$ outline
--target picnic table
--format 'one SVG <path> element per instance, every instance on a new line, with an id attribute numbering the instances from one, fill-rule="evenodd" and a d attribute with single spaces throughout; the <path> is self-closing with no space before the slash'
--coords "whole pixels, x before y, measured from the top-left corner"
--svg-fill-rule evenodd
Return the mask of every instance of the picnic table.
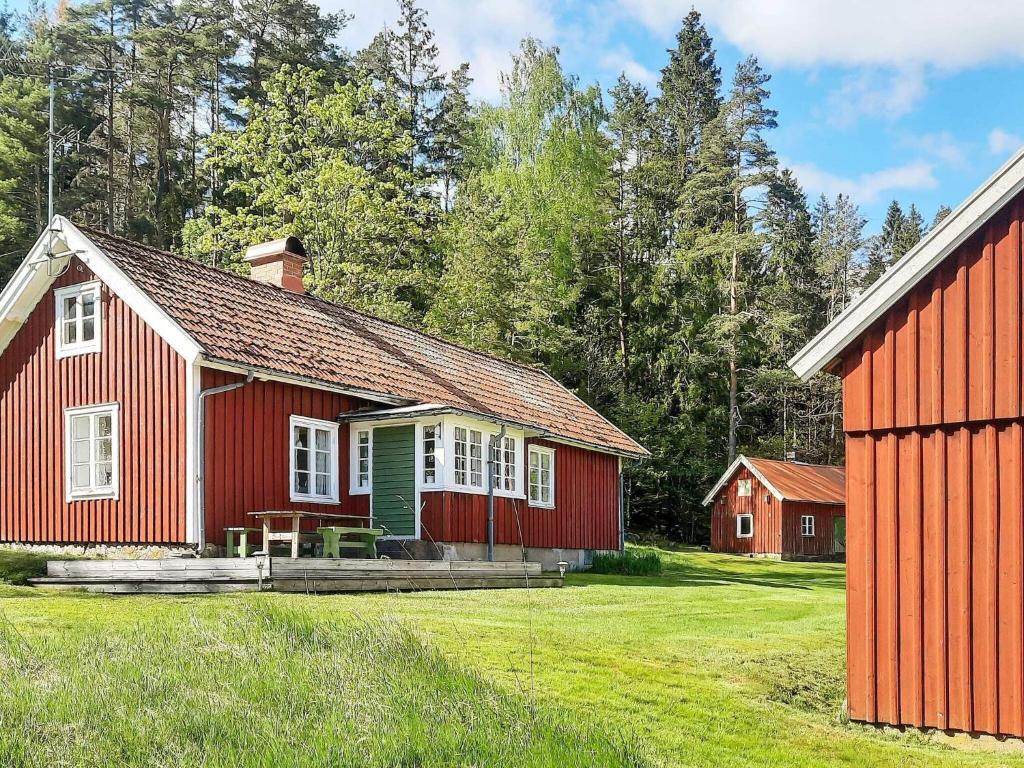
<path id="1" fill-rule="evenodd" d="M 296 559 L 299 555 L 299 546 L 302 533 L 301 524 L 304 519 L 321 521 L 330 520 L 358 520 L 370 522 L 366 516 L 323 513 L 294 510 L 274 510 L 268 511 L 251 512 L 247 513 L 261 522 L 263 531 L 263 549 L 269 553 L 269 545 L 275 541 L 291 542 L 291 558 Z M 272 531 L 270 526 L 272 520 L 291 520 L 290 531 Z"/>

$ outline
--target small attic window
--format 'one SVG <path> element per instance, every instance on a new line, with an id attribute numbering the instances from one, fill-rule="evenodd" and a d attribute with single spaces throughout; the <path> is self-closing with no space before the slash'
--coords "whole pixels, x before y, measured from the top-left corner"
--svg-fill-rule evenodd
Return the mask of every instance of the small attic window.
<path id="1" fill-rule="evenodd" d="M 57 340 L 56 350 L 58 359 L 75 355 L 99 352 L 101 348 L 101 317 L 100 284 L 97 280 L 58 289 L 54 292 L 55 300 Z"/>
<path id="2" fill-rule="evenodd" d="M 747 478 L 738 480 L 737 491 L 737 495 L 740 497 L 748 497 L 752 495 L 752 483 L 751 479 Z"/>

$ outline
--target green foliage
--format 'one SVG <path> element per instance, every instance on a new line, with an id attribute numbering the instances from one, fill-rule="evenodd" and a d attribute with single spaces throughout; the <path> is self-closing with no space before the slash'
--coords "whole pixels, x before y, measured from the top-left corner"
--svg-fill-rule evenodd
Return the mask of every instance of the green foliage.
<path id="1" fill-rule="evenodd" d="M 590 571 L 594 573 L 627 575 L 634 576 L 660 576 L 664 568 L 661 558 L 656 551 L 638 551 L 630 546 L 623 553 L 595 553 Z"/>
<path id="2" fill-rule="evenodd" d="M 28 551 L 0 548 L 0 582 L 15 585 L 27 584 L 27 579 L 46 575 L 46 563 L 48 556 Z"/>

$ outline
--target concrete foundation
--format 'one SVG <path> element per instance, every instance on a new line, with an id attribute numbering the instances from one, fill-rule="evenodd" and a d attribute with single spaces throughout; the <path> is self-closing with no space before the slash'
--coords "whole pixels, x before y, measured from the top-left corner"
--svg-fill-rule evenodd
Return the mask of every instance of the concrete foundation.
<path id="1" fill-rule="evenodd" d="M 544 571 L 558 571 L 560 562 L 566 562 L 568 571 L 582 571 L 590 568 L 596 550 L 567 548 L 540 548 L 526 547 L 525 552 L 525 561 L 541 563 Z M 443 552 L 443 560 L 487 560 L 487 544 L 479 543 L 445 542 L 439 544 Z M 494 557 L 496 561 L 506 561 L 515 562 L 524 560 L 524 549 L 518 546 L 506 545 L 494 545 Z"/>

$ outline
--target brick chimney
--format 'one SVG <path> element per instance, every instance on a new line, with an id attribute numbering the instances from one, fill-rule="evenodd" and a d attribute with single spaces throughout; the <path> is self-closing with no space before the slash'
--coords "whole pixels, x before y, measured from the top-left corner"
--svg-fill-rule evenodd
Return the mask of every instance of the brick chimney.
<path id="1" fill-rule="evenodd" d="M 305 293 L 302 278 L 306 252 L 300 240 L 292 235 L 284 238 L 258 245 L 249 246 L 243 259 L 251 265 L 251 279 L 298 293 Z"/>

